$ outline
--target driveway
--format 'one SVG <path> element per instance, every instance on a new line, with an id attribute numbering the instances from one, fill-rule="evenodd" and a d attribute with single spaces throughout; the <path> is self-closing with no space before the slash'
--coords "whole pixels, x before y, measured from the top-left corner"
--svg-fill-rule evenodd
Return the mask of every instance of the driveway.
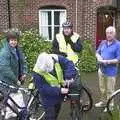
<path id="1" fill-rule="evenodd" d="M 87 85 L 91 91 L 93 99 L 93 102 L 94 104 L 99 101 L 100 96 L 99 91 L 98 81 L 97 72 L 93 72 L 95 73 L 83 73 L 81 74 L 81 78 L 83 82 L 83 83 Z M 90 111 L 85 113 L 84 115 L 84 119 L 82 120 L 110 120 L 110 118 L 108 114 L 109 113 L 104 113 L 103 110 L 105 109 L 101 108 L 95 108 L 94 105 Z M 67 116 L 69 115 L 69 102 L 64 102 L 66 103 L 63 103 L 61 111 L 59 116 L 59 120 L 68 120 Z M 120 76 L 118 76 L 117 80 L 116 89 L 119 88 L 120 88 L 119 85 L 120 87 Z"/>

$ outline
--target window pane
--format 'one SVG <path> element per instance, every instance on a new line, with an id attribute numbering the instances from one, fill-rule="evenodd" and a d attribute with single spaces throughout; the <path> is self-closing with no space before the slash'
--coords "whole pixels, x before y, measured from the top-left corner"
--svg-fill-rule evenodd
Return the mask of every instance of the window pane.
<path id="1" fill-rule="evenodd" d="M 50 40 L 52 39 L 52 28 L 50 27 L 43 26 L 41 27 L 40 28 L 40 35 L 44 37 L 45 39 Z"/>
<path id="2" fill-rule="evenodd" d="M 44 37 L 48 37 L 48 27 L 43 26 L 41 27 L 40 28 L 40 35 Z"/>
<path id="3" fill-rule="evenodd" d="M 49 40 L 52 40 L 52 27 L 48 27 L 48 28 Z"/>
<path id="4" fill-rule="evenodd" d="M 60 11 L 60 25 L 61 27 L 64 21 L 65 23 L 66 19 L 65 12 L 64 11 Z"/>
<path id="5" fill-rule="evenodd" d="M 59 27 L 54 27 L 54 39 L 57 33 L 59 33 L 59 29 L 60 31 Z"/>
<path id="6" fill-rule="evenodd" d="M 43 25 L 48 25 L 48 12 L 46 11 L 41 11 L 41 15 L 39 16 L 41 16 L 40 20 L 40 24 Z"/>
<path id="7" fill-rule="evenodd" d="M 54 14 L 54 25 L 60 25 L 60 12 L 59 11 L 55 11 Z"/>
<path id="8" fill-rule="evenodd" d="M 48 25 L 51 25 L 52 24 L 51 15 L 51 11 L 49 11 L 48 14 Z"/>
<path id="9" fill-rule="evenodd" d="M 62 32 L 62 24 L 66 19 L 66 12 L 62 10 L 56 11 L 58 10 L 54 9 L 48 10 L 46 8 L 44 12 L 43 8 L 40 12 L 40 18 L 39 16 L 40 22 L 39 27 L 40 31 L 40 35 L 44 37 L 49 40 L 53 40 L 55 38 L 56 34 L 60 32 L 61 30 Z"/>

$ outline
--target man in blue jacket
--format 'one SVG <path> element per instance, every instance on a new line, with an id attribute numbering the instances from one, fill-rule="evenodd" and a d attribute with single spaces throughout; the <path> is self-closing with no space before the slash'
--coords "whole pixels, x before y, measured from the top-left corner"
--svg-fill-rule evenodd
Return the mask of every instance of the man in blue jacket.
<path id="1" fill-rule="evenodd" d="M 38 58 L 33 70 L 33 77 L 35 84 L 36 87 L 40 93 L 42 99 L 43 105 L 44 106 L 46 115 L 45 116 L 45 120 L 57 120 L 58 115 L 60 110 L 62 101 L 63 101 L 65 93 L 66 94 L 68 94 L 69 90 L 69 88 L 65 88 L 66 85 L 70 86 L 74 81 L 73 79 L 74 79 L 77 73 L 74 65 L 72 61 L 70 61 L 64 57 L 53 54 L 41 53 Z"/>

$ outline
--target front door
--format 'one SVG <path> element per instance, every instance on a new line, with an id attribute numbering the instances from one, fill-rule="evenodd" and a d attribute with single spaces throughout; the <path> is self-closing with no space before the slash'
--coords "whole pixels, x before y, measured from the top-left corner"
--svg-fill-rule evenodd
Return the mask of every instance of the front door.
<path id="1" fill-rule="evenodd" d="M 115 13 L 106 11 L 99 10 L 97 13 L 97 26 L 96 41 L 96 47 L 97 49 L 101 41 L 106 39 L 105 36 L 106 38 L 105 33 L 105 29 L 109 26 L 113 26 L 114 24 L 114 17 L 115 19 L 114 14 Z"/>

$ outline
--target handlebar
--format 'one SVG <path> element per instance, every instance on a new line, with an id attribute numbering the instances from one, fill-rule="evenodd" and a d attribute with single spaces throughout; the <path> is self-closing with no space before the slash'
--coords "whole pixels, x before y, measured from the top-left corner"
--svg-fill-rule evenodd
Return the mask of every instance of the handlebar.
<path id="1" fill-rule="evenodd" d="M 18 90 L 22 91 L 26 93 L 30 93 L 31 92 L 30 89 L 22 87 L 16 87 L 12 85 L 10 85 L 7 83 L 3 81 L 0 81 L 0 84 L 4 86 L 18 91 Z"/>

